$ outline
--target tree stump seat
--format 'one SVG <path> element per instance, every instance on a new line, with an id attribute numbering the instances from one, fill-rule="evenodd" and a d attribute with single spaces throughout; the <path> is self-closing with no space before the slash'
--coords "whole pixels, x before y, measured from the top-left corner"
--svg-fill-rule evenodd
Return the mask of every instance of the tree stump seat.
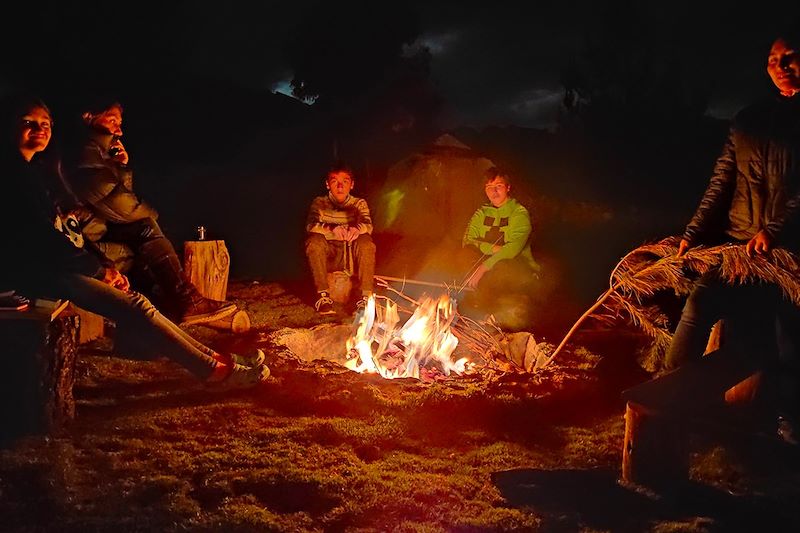
<path id="1" fill-rule="evenodd" d="M 216 300 L 225 300 L 226 297 L 230 265 L 230 256 L 223 240 L 185 241 L 184 246 L 184 271 L 191 282 L 204 297 Z"/>
<path id="2" fill-rule="evenodd" d="M 653 487 L 665 487 L 688 481 L 689 456 L 688 433 L 699 432 L 720 438 L 748 439 L 766 437 L 773 441 L 775 437 L 759 423 L 760 414 L 754 407 L 753 401 L 761 382 L 762 374 L 754 360 L 744 359 L 726 351 L 723 342 L 724 321 L 720 320 L 712 328 L 703 358 L 693 364 L 684 366 L 670 373 L 624 391 L 622 397 L 627 401 L 625 417 L 626 426 L 623 446 L 622 477 L 624 482 Z"/>
<path id="3" fill-rule="evenodd" d="M 758 369 L 753 362 L 744 360 L 718 349 L 696 362 L 624 391 L 622 397 L 626 400 L 625 427 L 622 460 L 622 478 L 625 482 L 658 489 L 685 483 L 688 479 L 689 467 L 689 435 L 698 433 L 717 438 L 749 438 L 765 436 L 755 422 L 758 414 L 747 401 L 752 398 L 750 383 L 757 379 Z M 747 388 L 750 395 L 731 394 L 737 389 Z"/>
<path id="4" fill-rule="evenodd" d="M 330 297 L 335 302 L 342 304 L 347 304 L 350 300 L 353 287 L 353 276 L 342 270 L 327 272 L 327 277 Z"/>
<path id="5" fill-rule="evenodd" d="M 0 351 L 3 361 L 3 370 L 0 374 L 0 445 L 5 446 L 22 436 L 32 434 L 58 434 L 75 415 L 75 405 L 73 394 L 75 355 L 78 342 L 79 316 L 71 311 L 35 308 L 25 311 L 0 311 Z"/>
<path id="6" fill-rule="evenodd" d="M 224 240 L 184 241 L 184 271 L 191 282 L 203 296 L 210 299 L 222 301 L 226 300 L 230 266 L 230 256 Z M 212 328 L 241 333 L 249 331 L 251 326 L 250 318 L 246 311 L 240 309 L 235 313 L 217 321 L 203 324 Z"/>

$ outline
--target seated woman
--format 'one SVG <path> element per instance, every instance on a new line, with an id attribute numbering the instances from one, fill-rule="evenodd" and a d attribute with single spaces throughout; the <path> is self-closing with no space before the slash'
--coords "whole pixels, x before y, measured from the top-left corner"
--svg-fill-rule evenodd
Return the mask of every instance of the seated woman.
<path id="1" fill-rule="evenodd" d="M 532 227 L 528 210 L 511 196 L 511 185 L 509 175 L 492 166 L 486 173 L 485 192 L 489 202 L 476 210 L 469 222 L 462 241 L 467 256 L 463 266 L 467 271 L 465 286 L 476 290 L 475 297 L 466 299 L 465 304 L 490 311 L 491 304 L 501 294 L 513 293 L 528 294 L 541 269 L 532 256 L 530 245 Z"/>
<path id="2" fill-rule="evenodd" d="M 269 370 L 263 363 L 264 355 L 260 350 L 252 359 L 218 353 L 196 341 L 156 310 L 145 297 L 129 290 L 128 279 L 117 271 L 102 264 L 97 255 L 85 248 L 76 211 L 77 203 L 69 193 L 54 165 L 47 166 L 43 153 L 49 145 L 52 125 L 51 113 L 44 103 L 35 99 L 19 99 L 8 104 L 1 118 L 7 141 L 0 153 L 0 194 L 5 204 L 0 213 L 0 223 L 6 230 L 5 259 L 0 266 L 0 282 L 4 286 L 12 286 L 27 296 L 70 300 L 82 308 L 110 319 L 116 323 L 118 347 L 127 355 L 142 358 L 165 356 L 180 364 L 200 379 L 210 383 L 224 383 L 226 387 L 248 387 L 263 381 L 269 376 Z"/>

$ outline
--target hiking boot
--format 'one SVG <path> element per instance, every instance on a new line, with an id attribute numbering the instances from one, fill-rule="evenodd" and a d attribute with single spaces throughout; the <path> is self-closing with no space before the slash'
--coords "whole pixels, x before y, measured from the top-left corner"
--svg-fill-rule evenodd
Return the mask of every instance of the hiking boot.
<path id="1" fill-rule="evenodd" d="M 270 375 L 270 371 L 268 367 L 262 363 L 254 367 L 249 367 L 237 364 L 233 364 L 225 377 L 220 380 L 207 381 L 206 384 L 215 389 L 220 390 L 247 389 L 255 386 L 266 381 Z"/>
<path id="2" fill-rule="evenodd" d="M 326 291 L 319 292 L 319 297 L 314 306 L 319 315 L 331 315 L 335 314 L 335 311 L 333 305 L 334 302 Z"/>
<path id="3" fill-rule="evenodd" d="M 232 361 L 236 364 L 253 368 L 260 365 L 264 363 L 265 359 L 265 353 L 260 349 L 256 349 L 255 353 L 250 355 L 246 355 L 230 354 Z"/>
<path id="4" fill-rule="evenodd" d="M 213 300 L 203 297 L 187 277 L 176 254 L 172 251 L 146 264 L 146 269 L 150 274 L 154 283 L 158 286 L 161 294 L 160 310 L 172 321 L 183 326 L 215 321 L 235 313 L 237 309 L 234 303 Z"/>
<path id="5" fill-rule="evenodd" d="M 219 301 L 206 298 L 198 294 L 192 298 L 188 306 L 183 309 L 180 315 L 179 322 L 181 326 L 211 322 L 224 318 L 236 312 L 237 308 L 236 304 L 229 302 Z"/>

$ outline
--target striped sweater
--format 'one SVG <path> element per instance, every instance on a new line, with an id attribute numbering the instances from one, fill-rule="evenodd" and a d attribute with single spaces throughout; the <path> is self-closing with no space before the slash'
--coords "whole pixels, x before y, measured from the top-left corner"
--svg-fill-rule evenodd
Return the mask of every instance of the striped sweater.
<path id="1" fill-rule="evenodd" d="M 307 220 L 306 229 L 307 233 L 320 233 L 328 240 L 336 240 L 332 230 L 337 226 L 345 225 L 358 228 L 360 234 L 371 234 L 373 227 L 369 209 L 366 200 L 349 195 L 342 204 L 337 203 L 331 195 L 315 197 L 311 205 Z"/>

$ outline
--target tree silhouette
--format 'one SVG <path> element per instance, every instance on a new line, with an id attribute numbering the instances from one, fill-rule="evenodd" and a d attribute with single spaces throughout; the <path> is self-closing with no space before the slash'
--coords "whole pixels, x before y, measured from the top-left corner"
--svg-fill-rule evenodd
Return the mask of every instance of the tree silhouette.
<path id="1" fill-rule="evenodd" d="M 403 56 L 404 46 L 412 43 L 420 35 L 415 14 L 409 9 L 400 6 L 396 9 L 388 10 L 376 5 L 357 5 L 344 2 L 329 3 L 323 2 L 309 8 L 285 47 L 285 57 L 294 74 L 291 83 L 293 93 L 296 97 L 307 100 L 314 100 L 322 107 L 334 107 L 346 105 L 364 96 L 392 76 L 392 72 L 407 65 L 409 58 Z"/>
<path id="2" fill-rule="evenodd" d="M 597 6 L 593 24 L 587 26 L 584 37 L 577 45 L 562 75 L 562 82 L 568 95 L 565 104 L 574 111 L 582 113 L 584 120 L 594 127 L 623 130 L 643 124 L 645 117 L 651 121 L 682 123 L 700 118 L 707 108 L 711 81 L 704 77 L 701 66 L 692 60 L 691 50 L 701 29 L 692 27 L 691 21 L 677 20 L 676 14 L 645 3 L 627 1 L 617 4 Z M 680 32 L 682 38 L 676 41 L 665 37 Z"/>

